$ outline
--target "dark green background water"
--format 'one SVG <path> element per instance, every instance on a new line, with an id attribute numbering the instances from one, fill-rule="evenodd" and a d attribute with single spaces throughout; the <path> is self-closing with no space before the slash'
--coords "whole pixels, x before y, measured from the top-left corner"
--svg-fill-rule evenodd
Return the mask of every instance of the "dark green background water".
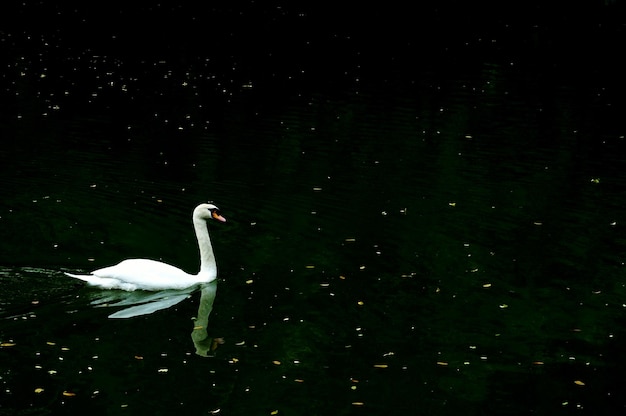
<path id="1" fill-rule="evenodd" d="M 626 292 L 624 284 L 626 164 L 622 58 L 626 29 L 622 2 L 589 2 L 583 6 L 502 5 L 430 4 L 411 10 L 391 4 L 340 9 L 319 4 L 237 3 L 204 9 L 163 3 L 150 6 L 16 3 L 3 6 L 0 135 L 0 414 L 142 414 L 307 415 L 384 414 L 389 415 L 618 414 L 624 411 Z M 212 358 L 197 357 L 190 335 L 199 304 L 199 292 L 173 308 L 125 320 L 106 319 L 113 309 L 90 304 L 100 293 L 60 273 L 95 269 L 131 256 L 160 259 L 195 273 L 198 261 L 190 214 L 195 205 L 208 199 L 219 205 L 228 222 L 209 224 L 221 275 L 208 333 L 226 339 Z"/>

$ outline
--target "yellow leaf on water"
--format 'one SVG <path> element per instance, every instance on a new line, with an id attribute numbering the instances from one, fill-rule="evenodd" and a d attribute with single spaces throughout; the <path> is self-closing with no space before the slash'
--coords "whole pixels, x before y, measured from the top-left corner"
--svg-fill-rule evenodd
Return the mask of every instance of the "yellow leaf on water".
<path id="1" fill-rule="evenodd" d="M 76 394 L 72 392 L 66 391 L 65 390 L 62 394 L 67 397 L 72 397 L 76 396 Z"/>
<path id="2" fill-rule="evenodd" d="M 436 364 L 442 366 L 447 366 L 448 364 L 448 362 L 438 361 L 437 360 Z"/>
<path id="3" fill-rule="evenodd" d="M 277 415 L 279 412 L 278 410 L 274 410 L 269 414 L 273 415 Z"/>
<path id="4" fill-rule="evenodd" d="M 374 367 L 377 368 L 388 368 L 388 365 L 386 364 L 375 364 Z"/>
<path id="5" fill-rule="evenodd" d="M 52 346 L 56 345 L 56 344 L 55 342 L 51 342 L 50 341 L 46 342 L 47 345 Z"/>
<path id="6" fill-rule="evenodd" d="M 272 363 L 276 365 L 281 365 L 281 362 L 277 360 L 272 361 Z"/>
<path id="7" fill-rule="evenodd" d="M 7 342 L 6 343 L 2 343 L 1 342 L 0 347 L 11 347 L 16 345 L 15 343 Z"/>
<path id="8" fill-rule="evenodd" d="M 33 391 L 38 394 L 39 394 L 43 392 L 45 390 L 42 388 L 37 388 Z"/>
<path id="9" fill-rule="evenodd" d="M 363 406 L 364 404 L 364 402 L 352 402 L 352 405 L 357 406 Z"/>
<path id="10" fill-rule="evenodd" d="M 490 283 L 486 283 L 481 286 L 484 288 L 488 288 L 492 286 L 492 284 Z"/>
<path id="11" fill-rule="evenodd" d="M 574 383 L 578 385 L 583 386 L 585 385 L 585 383 L 579 380 L 575 380 Z"/>
<path id="12" fill-rule="evenodd" d="M 252 284 L 253 283 L 253 279 L 249 279 L 248 281 L 247 279 L 245 283 L 248 284 Z"/>

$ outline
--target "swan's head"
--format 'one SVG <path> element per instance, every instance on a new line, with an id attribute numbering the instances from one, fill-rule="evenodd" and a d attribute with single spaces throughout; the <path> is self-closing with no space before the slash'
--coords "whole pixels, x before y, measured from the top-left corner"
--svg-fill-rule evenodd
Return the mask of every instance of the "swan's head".
<path id="1" fill-rule="evenodd" d="M 218 207 L 212 204 L 208 203 L 204 203 L 197 206 L 194 210 L 193 217 L 196 218 L 206 220 L 211 219 L 215 219 L 222 222 L 226 222 L 226 219 L 220 215 Z"/>

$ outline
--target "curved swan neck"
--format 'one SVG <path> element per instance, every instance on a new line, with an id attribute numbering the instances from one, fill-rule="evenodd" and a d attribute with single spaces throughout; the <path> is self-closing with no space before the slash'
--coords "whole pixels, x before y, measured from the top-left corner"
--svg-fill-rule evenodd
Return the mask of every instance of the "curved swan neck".
<path id="1" fill-rule="evenodd" d="M 200 270 L 198 275 L 207 275 L 212 278 L 216 276 L 217 268 L 208 230 L 208 224 L 203 218 L 193 218 L 193 222 L 196 235 L 200 254 Z"/>

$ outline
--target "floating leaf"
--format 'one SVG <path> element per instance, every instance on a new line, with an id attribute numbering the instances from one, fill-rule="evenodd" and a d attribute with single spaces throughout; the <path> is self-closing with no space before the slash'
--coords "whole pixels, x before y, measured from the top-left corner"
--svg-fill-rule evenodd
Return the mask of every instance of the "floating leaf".
<path id="1" fill-rule="evenodd" d="M 579 380 L 575 380 L 574 382 L 575 384 L 580 386 L 584 386 L 586 384 L 583 381 Z"/>
<path id="2" fill-rule="evenodd" d="M 502 304 L 498 306 L 502 309 L 508 308 L 508 305 L 506 304 Z"/>
<path id="3" fill-rule="evenodd" d="M 536 365 L 542 365 L 545 363 L 542 361 L 534 361 L 533 364 Z"/>
<path id="4" fill-rule="evenodd" d="M 39 394 L 43 392 L 45 390 L 42 388 L 37 388 L 33 391 L 38 394 Z"/>
<path id="5" fill-rule="evenodd" d="M 253 283 L 253 279 L 249 279 L 248 281 L 247 279 L 245 283 L 248 284 L 252 284 Z"/>
<path id="6" fill-rule="evenodd" d="M 274 410 L 269 414 L 273 415 L 277 415 L 279 412 L 278 410 Z"/>
<path id="7" fill-rule="evenodd" d="M 1 342 L 0 347 L 12 347 L 16 345 L 16 343 L 8 342 L 4 343 L 2 343 Z"/>
<path id="8" fill-rule="evenodd" d="M 236 346 L 241 346 L 245 345 L 245 341 L 243 341 L 235 343 Z"/>
<path id="9" fill-rule="evenodd" d="M 76 396 L 76 393 L 71 392 L 67 391 L 64 391 L 62 394 L 63 396 L 68 397 L 72 397 Z"/>
<path id="10" fill-rule="evenodd" d="M 449 202 L 449 203 L 448 205 L 452 207 L 455 207 L 456 206 L 456 202 Z"/>
<path id="11" fill-rule="evenodd" d="M 157 370 L 159 371 L 157 372 L 162 373 L 167 373 L 169 370 L 166 368 L 161 368 Z"/>
<path id="12" fill-rule="evenodd" d="M 360 306 L 363 306 L 364 304 L 364 302 L 363 301 L 359 301 L 356 303 Z"/>
<path id="13" fill-rule="evenodd" d="M 352 405 L 357 406 L 363 406 L 364 404 L 364 402 L 352 402 Z"/>
<path id="14" fill-rule="evenodd" d="M 488 288 L 492 286 L 492 284 L 490 283 L 486 283 L 481 286 L 484 288 Z"/>
<path id="15" fill-rule="evenodd" d="M 448 366 L 449 363 L 448 362 L 438 361 L 437 360 L 436 364 L 442 366 Z"/>
<path id="16" fill-rule="evenodd" d="M 55 342 L 51 342 L 49 341 L 45 343 L 50 346 L 55 346 L 56 344 Z"/>
<path id="17" fill-rule="evenodd" d="M 388 365 L 386 364 L 375 364 L 374 367 L 377 368 L 388 368 Z"/>
<path id="18" fill-rule="evenodd" d="M 281 362 L 277 360 L 272 361 L 272 363 L 276 365 L 281 365 Z"/>
<path id="19" fill-rule="evenodd" d="M 138 360 L 142 360 L 145 358 L 142 356 L 135 355 L 134 358 Z"/>

